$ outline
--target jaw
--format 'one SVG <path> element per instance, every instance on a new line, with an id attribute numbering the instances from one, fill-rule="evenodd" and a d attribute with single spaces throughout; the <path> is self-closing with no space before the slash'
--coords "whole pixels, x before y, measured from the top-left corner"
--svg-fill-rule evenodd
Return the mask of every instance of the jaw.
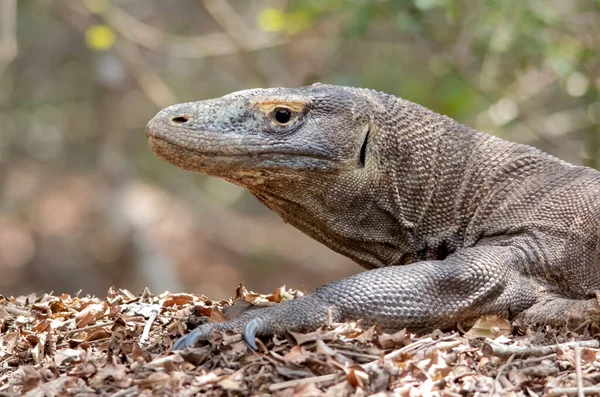
<path id="1" fill-rule="evenodd" d="M 334 164 L 331 160 L 303 155 L 296 155 L 274 152 L 268 149 L 263 151 L 256 150 L 250 153 L 230 153 L 205 152 L 184 147 L 157 136 L 148 135 L 148 143 L 151 149 L 160 159 L 183 169 L 224 179 L 230 182 L 250 189 L 271 180 L 279 182 L 283 180 L 292 180 L 300 178 L 304 175 L 312 175 L 331 172 Z"/>
<path id="2" fill-rule="evenodd" d="M 159 137 L 148 135 L 148 145 L 157 157 L 166 162 L 187 170 L 203 173 L 205 169 L 209 168 L 209 163 L 205 157 L 195 153 L 195 151 L 184 148 Z"/>

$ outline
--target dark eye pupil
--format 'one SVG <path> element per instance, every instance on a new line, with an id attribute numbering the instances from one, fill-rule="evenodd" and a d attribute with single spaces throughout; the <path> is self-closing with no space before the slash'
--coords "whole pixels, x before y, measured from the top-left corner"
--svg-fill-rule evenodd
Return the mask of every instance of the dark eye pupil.
<path id="1" fill-rule="evenodd" d="M 280 123 L 284 124 L 290 121 L 292 114 L 290 110 L 285 108 L 280 108 L 275 110 L 275 119 Z"/>

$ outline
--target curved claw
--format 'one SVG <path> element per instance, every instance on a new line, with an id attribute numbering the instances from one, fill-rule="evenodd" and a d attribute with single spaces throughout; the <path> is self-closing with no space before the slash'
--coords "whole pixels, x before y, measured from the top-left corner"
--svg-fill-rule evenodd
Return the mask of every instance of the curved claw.
<path id="1" fill-rule="evenodd" d="M 258 327 L 258 323 L 256 319 L 251 319 L 245 326 L 243 332 L 243 337 L 246 343 L 254 350 L 258 350 L 258 347 L 255 341 L 256 336 Z"/>
<path id="2" fill-rule="evenodd" d="M 172 347 L 172 351 L 179 350 L 183 350 L 187 347 L 193 347 L 201 338 L 203 334 L 199 328 L 196 328 L 189 333 L 183 336 L 176 341 Z"/>

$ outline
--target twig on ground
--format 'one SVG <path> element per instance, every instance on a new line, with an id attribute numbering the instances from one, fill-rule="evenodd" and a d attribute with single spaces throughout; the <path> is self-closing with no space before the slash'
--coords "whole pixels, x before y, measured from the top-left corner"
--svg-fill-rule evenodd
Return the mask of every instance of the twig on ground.
<path id="1" fill-rule="evenodd" d="M 499 381 L 501 376 L 508 366 L 510 366 L 516 356 L 516 353 L 513 353 L 509 358 L 506 363 L 503 364 L 498 370 L 498 372 L 494 382 L 490 393 L 491 394 L 493 395 L 495 391 L 496 385 Z"/>
<path id="2" fill-rule="evenodd" d="M 532 364 L 536 364 L 542 362 L 542 361 L 552 359 L 556 357 L 557 356 L 556 352 L 551 354 L 543 356 L 535 357 L 523 360 L 518 360 L 513 363 L 516 365 L 518 365 L 522 367 L 531 365 Z"/>
<path id="3" fill-rule="evenodd" d="M 145 325 L 144 328 L 142 335 L 140 337 L 140 343 L 145 343 L 149 338 L 149 336 L 152 325 L 156 319 L 161 309 L 157 308 L 153 308 Z"/>
<path id="4" fill-rule="evenodd" d="M 506 375 L 503 375 L 499 377 L 499 381 L 503 388 L 505 393 L 507 393 L 510 391 L 514 390 L 516 387 L 517 386 L 513 385 L 507 377 Z"/>
<path id="5" fill-rule="evenodd" d="M 572 331 L 575 333 L 577 333 L 592 323 L 593 322 L 589 319 L 587 319 L 581 324 Z"/>
<path id="6" fill-rule="evenodd" d="M 431 337 L 423 338 L 400 349 L 393 351 L 378 359 L 367 364 L 363 365 L 363 369 L 368 372 L 376 369 L 381 359 L 384 362 L 389 360 L 393 360 L 400 356 L 404 354 L 414 354 L 420 350 L 436 344 L 439 342 L 449 340 L 457 336 L 454 334 L 452 334 L 438 339 L 434 339 Z"/>
<path id="7" fill-rule="evenodd" d="M 600 386 L 595 386 L 591 387 L 585 387 L 581 389 L 577 387 L 557 388 L 550 389 L 548 393 L 549 397 L 556 397 L 566 395 L 576 395 L 581 392 L 583 396 L 584 395 L 595 395 L 600 394 Z"/>
<path id="8" fill-rule="evenodd" d="M 574 347 L 575 359 L 576 381 L 577 381 L 578 397 L 582 397 L 584 396 L 583 389 L 583 380 L 581 366 L 581 355 L 579 346 L 575 345 Z"/>
<path id="9" fill-rule="evenodd" d="M 524 375 L 542 377 L 550 376 L 551 375 L 555 375 L 559 373 L 559 369 L 554 366 L 539 365 L 534 367 L 524 368 L 521 370 Z"/>
<path id="10" fill-rule="evenodd" d="M 299 379 L 277 383 L 275 383 L 269 386 L 269 391 L 276 391 L 304 384 L 316 383 L 320 383 L 324 382 L 337 380 L 339 378 L 344 376 L 343 373 L 337 372 L 335 373 L 326 375 L 307 378 Z"/>
<path id="11" fill-rule="evenodd" d="M 137 395 L 138 390 L 139 390 L 137 385 L 126 389 L 123 389 L 111 395 L 111 397 L 126 397 L 130 395 Z"/>
<path id="12" fill-rule="evenodd" d="M 485 356 L 491 356 L 506 357 L 515 354 L 519 357 L 532 356 L 542 356 L 554 353 L 559 349 L 569 348 L 573 348 L 574 346 L 594 348 L 600 348 L 600 343 L 598 340 L 587 340 L 583 341 L 576 341 L 558 344 L 554 345 L 526 347 L 524 346 L 513 346 L 501 345 L 493 343 L 487 343 L 482 347 L 482 351 Z"/>
<path id="13" fill-rule="evenodd" d="M 374 355 L 355 352 L 347 350 L 337 350 L 337 353 L 341 354 L 345 356 L 356 358 L 359 358 L 371 360 L 375 360 L 379 359 L 379 356 Z"/>
<path id="14" fill-rule="evenodd" d="M 15 316 L 28 316 L 32 315 L 30 310 L 23 309 L 16 307 L 7 305 L 7 306 L 3 307 L 6 312 Z"/>
<path id="15" fill-rule="evenodd" d="M 102 323 L 88 326 L 68 331 L 65 335 L 66 336 L 71 336 L 71 335 L 96 329 L 114 325 L 115 323 L 113 320 Z"/>

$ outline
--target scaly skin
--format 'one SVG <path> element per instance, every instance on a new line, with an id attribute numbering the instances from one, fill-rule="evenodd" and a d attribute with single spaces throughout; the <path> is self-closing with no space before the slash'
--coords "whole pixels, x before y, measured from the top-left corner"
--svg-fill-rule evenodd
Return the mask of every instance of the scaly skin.
<path id="1" fill-rule="evenodd" d="M 509 142 L 474 130 L 408 101 L 370 90 L 318 84 L 294 89 L 281 88 L 240 91 L 217 99 L 175 105 L 160 111 L 145 128 L 151 148 L 160 158 L 185 169 L 215 176 L 248 189 L 264 204 L 301 231 L 370 270 L 324 286 L 302 298 L 271 307 L 253 311 L 225 324 L 205 324 L 180 339 L 173 347 L 178 350 L 211 336 L 212 331 L 229 329 L 242 333 L 253 348 L 254 336 L 315 329 L 329 320 L 363 319 L 366 324 L 376 322 L 388 329 L 425 330 L 448 327 L 488 314 L 552 324 L 600 319 L 600 307 L 595 294 L 600 290 L 600 172 L 568 164 L 531 147 Z"/>

